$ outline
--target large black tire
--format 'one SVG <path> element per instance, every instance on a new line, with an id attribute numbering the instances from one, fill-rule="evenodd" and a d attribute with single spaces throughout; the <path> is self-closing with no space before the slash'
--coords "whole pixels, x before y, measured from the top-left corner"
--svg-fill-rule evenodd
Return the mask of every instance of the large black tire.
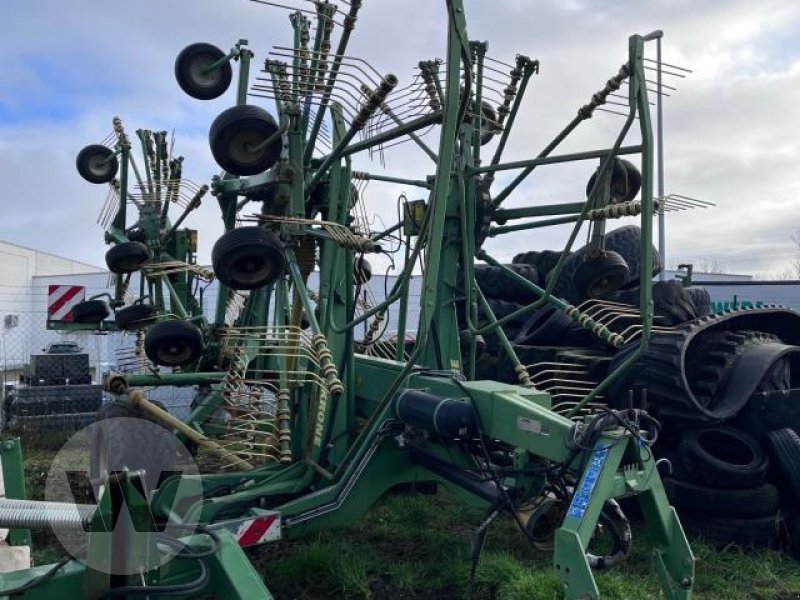
<path id="1" fill-rule="evenodd" d="M 610 201 L 614 203 L 630 201 L 634 199 L 641 187 L 641 174 L 638 168 L 629 161 L 625 159 L 620 159 L 616 158 L 612 166 L 610 186 Z M 586 191 L 587 199 L 591 192 L 596 180 L 597 176 L 598 167 L 587 182 Z"/>
<path id="2" fill-rule="evenodd" d="M 598 342 L 591 332 L 573 320 L 562 311 L 553 307 L 546 307 L 535 312 L 518 331 L 514 343 L 525 346 L 556 347 L 571 347 L 589 349 L 594 348 Z"/>
<path id="3" fill-rule="evenodd" d="M 284 273 L 284 261 L 283 244 L 274 232 L 257 226 L 245 226 L 228 231 L 219 238 L 212 249 L 212 264 L 216 278 L 225 285 L 236 290 L 250 290 L 262 287 L 278 279 Z"/>
<path id="4" fill-rule="evenodd" d="M 214 45 L 206 43 L 195 43 L 184 48 L 177 56 L 174 67 L 176 80 L 181 89 L 190 96 L 202 100 L 208 100 L 216 98 L 223 94 L 229 87 L 232 79 L 232 65 L 227 61 L 212 71 L 207 71 L 208 67 L 225 57 L 226 53 Z"/>
<path id="5" fill-rule="evenodd" d="M 155 364 L 168 367 L 184 366 L 198 359 L 203 349 L 203 339 L 201 330 L 191 323 L 183 321 L 164 321 L 152 325 L 147 331 L 144 341 L 144 348 L 146 356 Z"/>
<path id="6" fill-rule="evenodd" d="M 266 171 L 276 163 L 282 151 L 282 140 L 278 137 L 264 147 L 263 143 L 280 129 L 273 117 L 262 108 L 252 105 L 238 105 L 225 110 L 213 121 L 209 134 L 209 141 L 212 154 L 218 165 L 231 174 L 239 176 L 253 175 Z"/>
<path id="7" fill-rule="evenodd" d="M 75 305 L 72 309 L 73 320 L 77 323 L 98 323 L 104 320 L 110 315 L 110 311 L 106 302 L 101 300 L 85 300 Z"/>
<path id="8" fill-rule="evenodd" d="M 503 318 L 523 308 L 524 304 L 492 298 L 488 298 L 487 303 L 497 319 Z M 503 326 L 505 331 L 509 328 L 519 329 L 528 319 L 530 315 L 526 314 L 510 320 Z"/>
<path id="9" fill-rule="evenodd" d="M 696 514 L 703 514 L 715 517 L 744 518 L 755 518 L 773 515 L 780 509 L 780 498 L 778 490 L 774 485 L 767 483 L 754 488 L 738 490 L 722 489 L 699 485 L 673 478 L 664 478 L 664 486 L 671 503 L 681 515 L 684 511 Z"/>
<path id="10" fill-rule="evenodd" d="M 148 304 L 135 304 L 130 306 L 122 308 L 116 311 L 115 320 L 116 326 L 118 330 L 132 330 L 144 328 L 152 324 L 156 318 L 157 312 L 155 306 Z"/>
<path id="11" fill-rule="evenodd" d="M 514 256 L 511 263 L 518 264 L 530 264 L 536 268 L 541 281 L 544 282 L 548 274 L 557 263 L 561 255 L 561 251 L 544 250 L 542 251 L 530 251 L 521 253 Z"/>
<path id="12" fill-rule="evenodd" d="M 723 545 L 734 543 L 745 546 L 760 547 L 766 547 L 775 544 L 779 536 L 781 520 L 779 514 L 756 518 L 732 518 L 710 517 L 706 515 L 697 515 L 684 511 L 680 516 L 681 523 L 687 532 L 693 536 L 699 536 Z"/>
<path id="13" fill-rule="evenodd" d="M 661 317 L 665 320 L 664 324 L 670 326 L 677 325 L 698 318 L 698 314 L 687 289 L 682 287 L 678 281 L 654 282 L 652 289 L 652 295 L 655 315 Z M 640 288 L 630 288 L 621 290 L 614 294 L 611 299 L 616 302 L 638 307 L 640 303 Z"/>
<path id="14" fill-rule="evenodd" d="M 113 180 L 118 170 L 118 161 L 112 150 L 106 146 L 98 144 L 93 144 L 85 147 L 79 152 L 76 158 L 76 167 L 82 178 L 89 182 L 98 184 L 103 183 L 107 183 Z"/>
<path id="15" fill-rule="evenodd" d="M 757 392 L 764 376 L 776 361 L 786 358 L 800 363 L 800 354 L 795 344 L 800 345 L 800 315 L 790 310 L 767 307 L 730 311 L 694 320 L 669 331 L 655 333 L 651 338 L 649 346 L 640 360 L 613 383 L 609 391 L 612 406 L 620 408 L 627 406 L 629 390 L 647 388 L 650 409 L 663 419 L 678 420 L 683 422 L 712 421 L 717 422 L 733 418 L 748 404 L 748 400 Z M 767 336 L 780 335 L 785 344 L 771 342 L 745 346 L 740 353 L 736 346 L 732 350 L 723 352 L 726 364 L 738 361 L 736 369 L 729 369 L 724 392 L 712 395 L 695 393 L 692 389 L 695 383 L 690 375 L 693 365 L 705 365 L 711 355 L 708 338 L 726 331 L 740 332 L 754 331 Z M 638 340 L 617 351 L 611 366 L 612 371 L 618 369 L 638 347 Z M 800 374 L 800 366 L 791 370 Z"/>
<path id="16" fill-rule="evenodd" d="M 475 280 L 486 298 L 502 300 L 526 304 L 536 299 L 536 294 L 526 288 L 523 284 L 519 283 L 504 273 L 500 267 L 480 264 L 475 266 Z M 528 281 L 538 285 L 539 278 L 536 268 L 531 265 L 521 264 L 505 265 Z"/>
<path id="17" fill-rule="evenodd" d="M 582 264 L 579 265 L 573 274 L 572 285 L 578 297 L 588 299 L 605 299 L 609 297 L 626 282 L 629 276 L 628 266 L 623 258 L 618 253 L 611 251 L 603 251 L 597 255 L 587 254 Z"/>
<path id="18" fill-rule="evenodd" d="M 787 427 L 800 432 L 800 389 L 782 389 L 774 391 L 760 391 L 752 395 L 747 404 L 736 419 L 737 426 L 760 438 L 770 431 Z"/>
<path id="19" fill-rule="evenodd" d="M 797 505 L 800 501 L 800 437 L 796 431 L 788 428 L 784 428 L 766 433 L 766 440 L 773 459 L 777 465 L 786 484 L 794 499 L 792 504 Z"/>
<path id="20" fill-rule="evenodd" d="M 695 481 L 713 487 L 725 489 L 749 489 L 762 485 L 765 479 L 768 467 L 768 458 L 756 439 L 745 433 L 727 426 L 718 426 L 698 429 L 686 430 L 678 447 L 678 454 L 683 466 Z"/>
<path id="21" fill-rule="evenodd" d="M 691 286 L 685 289 L 695 307 L 695 311 L 698 317 L 702 317 L 711 314 L 711 298 L 708 289 L 698 286 Z"/>
<path id="22" fill-rule="evenodd" d="M 514 341 L 515 344 L 527 346 L 559 346 L 566 331 L 573 323 L 572 319 L 563 311 L 551 306 L 546 306 L 535 311 L 520 329 Z"/>
<path id="23" fill-rule="evenodd" d="M 584 299 L 576 292 L 573 281 L 575 272 L 583 263 L 586 255 L 589 250 L 590 246 L 584 246 L 573 252 L 565 259 L 558 277 L 551 291 L 553 295 L 566 301 L 574 304 L 578 304 Z M 554 277 L 555 272 L 551 270 L 547 275 L 545 284 L 549 285 L 550 279 Z"/>
<path id="24" fill-rule="evenodd" d="M 145 482 L 148 490 L 153 491 L 157 487 L 161 475 L 175 470 L 176 439 L 172 432 L 150 419 L 145 412 L 132 406 L 125 399 L 118 399 L 102 405 L 97 414 L 97 421 L 92 428 L 92 434 L 90 454 L 90 475 L 96 494 L 104 474 L 125 469 L 134 470 L 142 469 L 146 471 Z"/>
<path id="25" fill-rule="evenodd" d="M 107 252 L 105 257 L 106 263 L 110 271 L 117 274 L 123 274 L 132 273 L 139 270 L 149 260 L 150 256 L 148 248 L 144 243 L 136 241 L 130 241 L 117 244 L 111 247 Z"/>
<path id="26" fill-rule="evenodd" d="M 607 232 L 604 238 L 604 249 L 618 253 L 625 261 L 629 268 L 629 276 L 622 288 L 638 287 L 640 279 L 641 257 L 641 229 L 636 225 L 627 225 Z M 653 277 L 663 270 L 662 260 L 657 250 L 653 245 Z"/>

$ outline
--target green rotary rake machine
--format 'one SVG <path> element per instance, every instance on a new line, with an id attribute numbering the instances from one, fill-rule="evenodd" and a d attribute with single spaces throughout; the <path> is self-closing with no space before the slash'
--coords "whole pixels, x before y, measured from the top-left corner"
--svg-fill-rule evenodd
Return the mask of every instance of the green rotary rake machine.
<path id="1" fill-rule="evenodd" d="M 89 145 L 78 156 L 78 169 L 85 180 L 110 184 L 112 201 L 105 218 L 108 267 L 117 275 L 113 299 L 92 298 L 77 307 L 72 328 L 135 331 L 137 348 L 149 359 L 143 372 L 113 374 L 105 384 L 113 397 L 98 423 L 108 422 L 92 449 L 97 505 L 0 504 L 0 524 L 20 529 L 52 526 L 89 532 L 86 551 L 73 559 L 0 576 L 0 595 L 30 598 L 184 597 L 271 598 L 268 589 L 240 547 L 289 539 L 358 520 L 384 493 L 401 484 L 438 482 L 465 502 L 486 508 L 486 522 L 476 534 L 476 549 L 497 515 L 510 515 L 529 539 L 553 544 L 553 565 L 567 599 L 600 597 L 592 571 L 619 563 L 631 548 L 630 528 L 617 500 L 634 497 L 654 543 L 653 565 L 667 599 L 691 598 L 695 561 L 677 516 L 667 500 L 651 447 L 658 435 L 658 422 L 642 408 L 609 408 L 603 394 L 645 354 L 654 329 L 652 221 L 659 204 L 653 200 L 653 145 L 644 64 L 646 36 L 632 35 L 625 60 L 536 156 L 508 163 L 502 156 L 538 62 L 520 54 L 504 73 L 485 43 L 470 40 L 462 0 L 446 0 L 442 13 L 448 28 L 444 60 L 421 60 L 415 80 L 406 85 L 345 53 L 362 1 L 351 0 L 343 10 L 328 2 L 307 3 L 290 14 L 293 43 L 273 49 L 254 85 L 249 86 L 252 53 L 243 39 L 227 53 L 207 43 L 190 45 L 178 55 L 174 72 L 181 88 L 196 99 L 215 99 L 226 93 L 238 62 L 237 101 L 210 125 L 210 150 L 223 172 L 206 187 L 185 182 L 163 132 L 138 131 L 143 169 L 119 120 L 109 145 Z M 559 402 L 533 382 L 502 327 L 510 321 L 545 309 L 562 314 L 600 347 L 628 351 L 601 380 L 569 403 Z M 584 201 L 505 209 L 502 204 L 535 169 L 573 161 L 599 163 Z M 562 224 L 573 225 L 563 252 L 556 253 L 547 280 L 518 265 L 503 265 L 484 248 L 488 238 Z M 156 420 L 172 441 L 221 459 L 219 472 L 152 477 L 148 464 L 172 464 L 170 444 L 146 444 L 109 424 L 113 416 Z M 559 145 L 621 89 L 626 102 L 624 125 L 605 148 L 558 154 Z M 353 169 L 353 157 L 403 141 L 431 163 L 431 172 L 416 180 Z M 374 179 L 420 189 L 424 199 L 401 202 L 397 223 L 374 232 L 364 218 L 363 183 Z M 208 191 L 218 202 L 226 231 L 212 248 L 213 274 L 195 263 L 196 231 L 179 227 Z M 476 280 L 486 269 L 537 299 L 500 318 Z M 192 413 L 182 422 L 145 397 L 141 387 L 199 386 Z M 386 255 L 394 245 L 405 254 L 401 272 L 380 297 L 363 300 L 372 274 L 368 255 Z M 635 265 L 605 244 L 607 220 L 628 216 L 641 220 Z M 636 311 L 627 311 L 624 330 L 605 317 L 603 300 L 633 276 L 640 282 Z M 489 339 L 501 350 L 517 381 L 513 384 L 479 377 L 478 358 Z M 615 534 L 614 549 L 603 557 L 588 552 L 599 523 Z M 214 279 L 218 292 L 213 316 L 204 315 L 198 282 Z M 584 224 L 591 240 L 577 262 L 570 251 Z M 577 304 L 562 288 L 566 268 L 570 286 L 591 300 Z M 497 190 L 495 177 L 504 171 L 519 171 L 507 186 Z M 273 100 L 274 115 L 247 98 Z M 173 223 L 167 213 L 175 204 L 184 209 Z"/>

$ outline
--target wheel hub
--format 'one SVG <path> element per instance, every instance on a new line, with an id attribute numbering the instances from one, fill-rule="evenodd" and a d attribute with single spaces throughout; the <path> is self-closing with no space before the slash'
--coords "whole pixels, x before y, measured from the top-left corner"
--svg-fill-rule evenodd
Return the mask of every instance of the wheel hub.
<path id="1" fill-rule="evenodd" d="M 212 87 L 220 81 L 222 75 L 220 69 L 210 69 L 215 61 L 213 57 L 209 55 L 201 55 L 194 58 L 189 65 L 189 73 L 194 83 L 201 87 Z"/>

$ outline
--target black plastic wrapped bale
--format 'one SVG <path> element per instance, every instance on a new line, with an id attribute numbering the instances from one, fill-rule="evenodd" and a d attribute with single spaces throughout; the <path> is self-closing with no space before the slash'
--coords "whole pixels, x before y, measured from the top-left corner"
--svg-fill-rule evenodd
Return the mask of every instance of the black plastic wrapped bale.
<path id="1" fill-rule="evenodd" d="M 444 398 L 422 391 L 409 389 L 397 395 L 394 401 L 394 411 L 397 417 L 410 425 L 422 428 L 449 438 L 457 438 L 474 432 L 477 421 L 473 406 L 469 401 L 456 398 Z"/>

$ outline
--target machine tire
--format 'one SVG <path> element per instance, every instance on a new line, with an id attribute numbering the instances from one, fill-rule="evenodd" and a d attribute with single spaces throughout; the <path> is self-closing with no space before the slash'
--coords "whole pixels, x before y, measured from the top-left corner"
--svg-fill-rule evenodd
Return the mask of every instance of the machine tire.
<path id="1" fill-rule="evenodd" d="M 636 225 L 626 225 L 606 233 L 604 237 L 604 250 L 618 253 L 625 261 L 629 268 L 629 276 L 622 288 L 638 287 L 640 279 L 641 251 L 641 229 Z M 662 261 L 657 249 L 653 246 L 653 277 L 663 270 Z"/>
<path id="2" fill-rule="evenodd" d="M 685 289 L 692 301 L 695 307 L 695 311 L 698 317 L 703 317 L 711 314 L 711 300 L 709 291 L 706 288 L 698 286 L 691 286 Z"/>
<path id="3" fill-rule="evenodd" d="M 706 515 L 698 515 L 684 511 L 680 516 L 681 523 L 688 533 L 694 536 L 699 536 L 725 545 L 731 543 L 755 547 L 764 547 L 771 546 L 777 541 L 780 529 L 780 518 L 778 514 L 755 518 L 719 518 Z"/>
<path id="4" fill-rule="evenodd" d="M 696 319 L 698 315 L 690 295 L 677 281 L 654 282 L 652 289 L 652 294 L 655 314 L 666 319 L 665 325 L 672 326 Z M 613 301 L 639 307 L 639 288 L 620 289 L 612 298 Z"/>
<path id="5" fill-rule="evenodd" d="M 156 318 L 157 312 L 155 307 L 150 304 L 136 304 L 116 310 L 115 321 L 117 329 L 122 330 L 134 330 L 144 328 L 152 324 Z"/>
<path id="6" fill-rule="evenodd" d="M 112 149 L 100 144 L 92 144 L 81 149 L 76 158 L 76 167 L 82 178 L 91 183 L 99 184 L 111 182 L 116 175 L 119 167 L 118 160 Z"/>
<path id="7" fill-rule="evenodd" d="M 796 502 L 800 501 L 800 437 L 797 432 L 789 428 L 783 428 L 766 433 L 767 446 L 784 479 Z"/>
<path id="8" fill-rule="evenodd" d="M 615 158 L 612 167 L 610 178 L 611 178 L 610 186 L 611 202 L 614 203 L 631 201 L 636 197 L 641 187 L 641 174 L 638 168 L 629 161 L 625 159 Z M 587 199 L 597 178 L 598 167 L 587 182 L 586 191 Z"/>
<path id="9" fill-rule="evenodd" d="M 77 323 L 98 323 L 104 320 L 110 315 L 110 311 L 106 302 L 102 300 L 85 300 L 75 305 L 72 309 L 73 320 Z"/>
<path id="10" fill-rule="evenodd" d="M 131 470 L 143 469 L 146 471 L 145 482 L 149 491 L 156 488 L 161 474 L 175 469 L 176 439 L 171 431 L 162 425 L 157 428 L 149 426 L 154 423 L 160 426 L 142 410 L 130 405 L 125 399 L 116 399 L 101 406 L 97 413 L 96 422 L 92 429 L 90 452 L 90 479 L 96 481 L 102 474 L 103 470 L 121 470 L 125 467 Z M 149 425 L 138 426 L 138 421 L 145 422 Z M 93 484 L 96 495 L 98 492 L 98 484 Z"/>
<path id="11" fill-rule="evenodd" d="M 535 311 L 520 329 L 514 341 L 516 345 L 533 346 L 560 346 L 562 338 L 573 322 L 571 318 L 561 310 L 551 306 L 547 306 Z"/>
<path id="12" fill-rule="evenodd" d="M 268 145 L 253 152 L 252 147 L 260 145 L 278 131 L 278 126 L 274 118 L 262 108 L 252 105 L 238 105 L 223 111 L 212 123 L 209 133 L 209 141 L 212 154 L 217 164 L 230 174 L 240 176 L 254 175 L 266 171 L 276 163 L 282 151 L 282 142 L 280 138 L 276 138 Z"/>
<path id="13" fill-rule="evenodd" d="M 572 285 L 578 297 L 588 299 L 606 299 L 618 290 L 629 278 L 629 268 L 624 259 L 616 252 L 606 250 L 595 256 L 586 255 L 584 261 L 577 267 L 572 276 Z"/>
<path id="14" fill-rule="evenodd" d="M 584 261 L 585 256 L 589 248 L 588 246 L 583 246 L 569 255 L 565 260 L 558 278 L 555 283 L 552 289 L 552 295 L 563 299 L 574 304 L 579 304 L 582 300 L 574 288 L 573 279 L 574 274 L 578 268 Z M 546 285 L 550 283 L 549 279 L 553 277 L 554 272 L 550 271 L 547 276 Z"/>
<path id="15" fill-rule="evenodd" d="M 671 503 L 681 514 L 685 511 L 696 514 L 705 514 L 722 518 L 755 518 L 773 515 L 780 509 L 780 499 L 778 490 L 774 485 L 767 483 L 754 488 L 738 490 L 724 489 L 699 485 L 673 478 L 664 478 L 664 486 Z"/>
<path id="16" fill-rule="evenodd" d="M 674 419 L 683 422 L 718 422 L 733 418 L 755 398 L 759 401 L 752 406 L 758 413 L 766 400 L 781 407 L 784 412 L 800 416 L 793 394 L 764 394 L 757 391 L 762 379 L 776 361 L 785 358 L 792 361 L 792 372 L 800 373 L 800 315 L 787 309 L 767 307 L 728 311 L 693 320 L 671 330 L 656 333 L 651 337 L 650 344 L 641 359 L 610 386 L 609 395 L 612 407 L 625 408 L 630 390 L 647 387 L 651 410 L 662 419 Z M 701 365 L 706 361 L 709 349 L 708 338 L 725 331 L 756 331 L 760 337 L 779 336 L 785 343 L 763 343 L 753 346 L 744 346 L 743 351 L 736 350 L 737 369 L 729 369 L 725 393 L 716 394 L 710 403 L 707 396 L 700 398 L 692 389 L 691 365 Z M 618 369 L 638 346 L 634 341 L 615 353 L 610 370 Z"/>
<path id="17" fill-rule="evenodd" d="M 230 62 L 226 62 L 212 72 L 204 72 L 207 67 L 225 57 L 226 53 L 214 45 L 206 43 L 194 43 L 184 48 L 176 58 L 174 69 L 177 82 L 181 89 L 191 97 L 202 100 L 209 100 L 221 96 L 229 87 L 232 80 L 232 68 Z"/>
<path id="18" fill-rule="evenodd" d="M 770 431 L 788 427 L 800 432 L 800 390 L 794 389 L 790 390 L 779 390 L 771 392 L 758 392 L 750 397 L 747 404 L 737 417 L 736 422 L 740 428 L 760 438 Z"/>
<path id="19" fill-rule="evenodd" d="M 545 250 L 541 251 L 529 251 L 515 255 L 511 262 L 514 264 L 530 264 L 536 268 L 540 278 L 541 282 L 545 281 L 547 276 L 557 263 L 561 255 L 560 251 Z"/>
<path id="20" fill-rule="evenodd" d="M 475 280 L 486 298 L 526 304 L 534 300 L 537 295 L 506 275 L 500 267 L 479 264 L 475 266 Z M 531 265 L 521 264 L 505 265 L 528 281 L 538 285 L 539 277 L 536 268 Z"/>
<path id="21" fill-rule="evenodd" d="M 150 259 L 150 255 L 148 247 L 144 243 L 137 241 L 121 242 L 113 246 L 108 250 L 105 257 L 106 263 L 110 271 L 117 274 L 124 274 L 136 272 Z"/>
<path id="22" fill-rule="evenodd" d="M 144 341 L 144 348 L 146 356 L 155 364 L 168 367 L 181 366 L 195 361 L 200 355 L 203 349 L 203 339 L 201 330 L 191 323 L 183 321 L 162 321 L 151 326 L 147 331 Z"/>
<path id="23" fill-rule="evenodd" d="M 689 430 L 684 433 L 678 448 L 678 457 L 696 482 L 722 489 L 749 489 L 762 485 L 765 479 L 769 462 L 767 456 L 758 442 L 752 436 L 733 428 L 725 426 L 716 426 Z"/>
<path id="24" fill-rule="evenodd" d="M 236 290 L 250 290 L 259 288 L 278 279 L 284 273 L 284 261 L 283 244 L 274 232 L 257 226 L 245 226 L 228 231 L 217 240 L 212 250 L 212 264 L 216 278 L 225 285 Z"/>

